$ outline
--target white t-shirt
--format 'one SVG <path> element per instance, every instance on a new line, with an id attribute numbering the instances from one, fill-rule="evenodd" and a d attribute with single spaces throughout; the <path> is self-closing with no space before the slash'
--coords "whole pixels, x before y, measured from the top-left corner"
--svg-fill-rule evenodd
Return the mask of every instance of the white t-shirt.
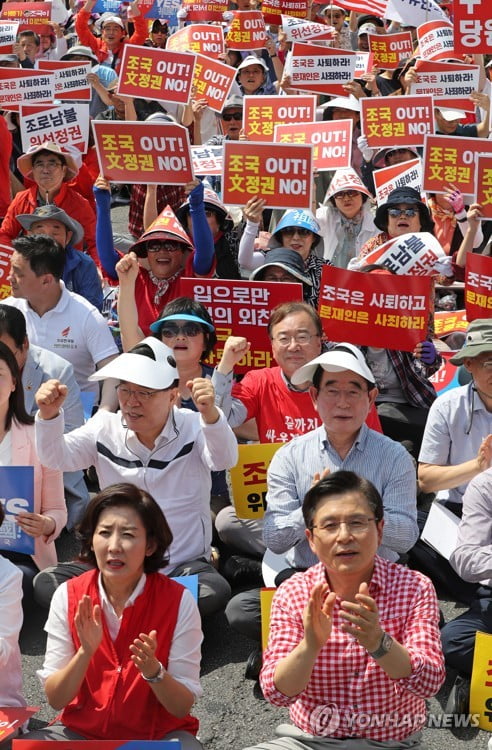
<path id="1" fill-rule="evenodd" d="M 0 600 L 1 604 L 0 629 L 0 706 L 25 706 L 26 702 L 22 695 L 22 678 L 21 657 L 18 639 L 23 620 L 22 603 L 22 572 L 12 563 L 0 555 Z"/>

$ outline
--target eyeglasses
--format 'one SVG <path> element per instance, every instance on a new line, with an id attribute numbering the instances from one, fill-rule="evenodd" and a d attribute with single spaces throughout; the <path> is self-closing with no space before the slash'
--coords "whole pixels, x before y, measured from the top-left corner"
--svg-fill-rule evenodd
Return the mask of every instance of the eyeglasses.
<path id="1" fill-rule="evenodd" d="M 401 209 L 396 207 L 394 208 L 388 208 L 388 215 L 394 218 L 398 218 L 402 216 L 409 218 L 415 217 L 418 213 L 418 209 L 413 207 Z"/>
<path id="2" fill-rule="evenodd" d="M 236 112 L 238 113 L 221 114 L 221 119 L 227 122 L 233 120 L 237 121 L 241 121 L 243 118 L 242 112 Z"/>
<path id="3" fill-rule="evenodd" d="M 305 345 L 309 343 L 313 337 L 319 337 L 321 334 L 310 334 L 307 332 L 297 332 L 299 333 L 288 335 L 290 334 L 280 334 L 271 340 L 276 342 L 278 346 L 282 347 L 286 347 L 290 345 L 292 341 L 300 345 Z"/>
<path id="4" fill-rule="evenodd" d="M 476 357 L 475 361 L 479 368 L 489 369 L 492 368 L 492 359 L 489 359 L 491 358 L 481 360 L 477 358 Z"/>
<path id="5" fill-rule="evenodd" d="M 297 233 L 301 237 L 307 237 L 313 233 L 308 229 L 303 227 L 288 227 L 281 230 L 281 232 L 287 236 L 293 236 Z"/>
<path id="6" fill-rule="evenodd" d="M 159 241 L 147 242 L 147 252 L 158 252 L 164 250 L 170 252 L 174 252 L 181 251 L 185 248 L 181 244 L 173 241 L 167 240 L 157 240 Z"/>
<path id="7" fill-rule="evenodd" d="M 168 338 L 173 338 L 178 336 L 195 337 L 204 331 L 203 330 L 199 323 L 187 322 L 181 326 L 171 323 L 166 323 L 160 330 L 161 337 Z"/>
<path id="8" fill-rule="evenodd" d="M 369 528 L 370 522 L 379 520 L 374 517 L 358 516 L 342 521 L 329 521 L 320 526 L 315 525 L 311 526 L 311 530 L 317 529 L 320 534 L 327 536 L 334 536 L 338 534 L 343 524 L 349 533 L 350 534 L 356 536 L 365 533 Z"/>
<path id="9" fill-rule="evenodd" d="M 349 198 L 354 198 L 359 194 L 358 191 L 354 190 L 344 190 L 346 191 L 341 191 L 335 194 L 335 199 L 348 197 Z"/>
<path id="10" fill-rule="evenodd" d="M 32 164 L 33 169 L 47 169 L 52 170 L 63 167 L 64 165 L 62 162 L 56 159 L 51 159 L 47 160 L 38 160 Z"/>
<path id="11" fill-rule="evenodd" d="M 343 397 L 350 403 L 354 403 L 360 401 L 362 397 L 368 393 L 368 390 L 358 389 L 343 390 L 341 389 L 330 387 L 323 387 L 318 390 L 318 393 L 321 393 L 326 400 L 333 402 L 337 402 Z"/>
<path id="12" fill-rule="evenodd" d="M 147 401 L 157 394 L 169 389 L 162 389 L 151 391 L 146 390 L 132 389 L 128 388 L 125 384 L 120 384 L 116 386 L 116 390 L 118 394 L 122 399 L 126 400 L 133 396 L 140 402 Z"/>

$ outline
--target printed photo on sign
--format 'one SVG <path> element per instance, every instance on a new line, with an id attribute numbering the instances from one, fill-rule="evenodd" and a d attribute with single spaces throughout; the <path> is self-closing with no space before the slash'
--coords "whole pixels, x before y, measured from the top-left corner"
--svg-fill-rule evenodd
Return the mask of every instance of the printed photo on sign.
<path id="1" fill-rule="evenodd" d="M 5 510 L 5 518 L 3 523 L 0 527 L 0 549 L 30 555 L 34 554 L 34 538 L 23 531 L 17 522 L 16 518 L 19 513 L 34 512 L 34 470 L 32 466 L 0 466 L 0 500 Z"/>

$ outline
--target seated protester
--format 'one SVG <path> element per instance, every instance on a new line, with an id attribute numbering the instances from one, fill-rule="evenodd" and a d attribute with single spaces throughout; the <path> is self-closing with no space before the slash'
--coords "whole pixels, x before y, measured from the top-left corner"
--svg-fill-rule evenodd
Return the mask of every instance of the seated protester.
<path id="1" fill-rule="evenodd" d="M 477 124 L 462 124 L 461 121 L 467 118 L 467 113 L 461 110 L 444 107 L 434 107 L 434 117 L 436 129 L 436 133 L 451 136 L 473 137 L 488 138 L 490 131 L 490 98 L 486 93 L 474 92 L 469 97 L 474 104 L 484 110 L 485 115 L 482 121 Z"/>
<path id="2" fill-rule="evenodd" d="M 238 93 L 242 98 L 246 95 L 275 95 L 277 92 L 275 87 L 269 79 L 267 63 L 261 58 L 249 53 L 237 67 L 238 72 L 236 78 L 237 86 L 230 90 L 232 94 Z"/>
<path id="3" fill-rule="evenodd" d="M 226 101 L 221 113 L 217 113 L 217 119 L 220 125 L 220 133 L 209 138 L 205 145 L 210 146 L 218 146 L 223 145 L 224 141 L 231 140 L 239 140 L 240 132 L 242 128 L 243 108 L 243 98 L 237 95 L 232 95 Z"/>
<path id="4" fill-rule="evenodd" d="M 95 240 L 95 213 L 87 200 L 76 190 L 66 184 L 76 177 L 79 170 L 74 158 L 68 153 L 63 152 L 59 146 L 52 142 L 46 142 L 38 146 L 32 147 L 17 160 L 17 165 L 23 176 L 33 180 L 35 184 L 31 187 L 16 194 L 11 203 L 0 227 L 0 243 L 10 245 L 12 240 L 22 233 L 22 227 L 16 217 L 21 214 L 32 213 L 39 205 L 54 204 L 64 210 L 84 228 L 84 247 L 98 266 L 99 262 Z M 76 250 L 84 249 L 80 243 Z"/>
<path id="5" fill-rule="evenodd" d="M 0 304 L 0 342 L 8 346 L 14 355 L 20 370 L 24 396 L 25 411 L 34 418 L 37 408 L 35 394 L 42 383 L 55 378 L 67 386 L 69 394 L 64 406 L 65 426 L 67 432 L 81 426 L 84 421 L 84 413 L 80 397 L 80 390 L 75 379 L 72 365 L 65 359 L 46 349 L 30 343 L 27 334 L 25 317 L 21 311 L 9 305 Z M 72 530 L 86 506 L 89 498 L 82 471 L 64 472 L 63 477 L 65 500 L 67 508 L 67 518 L 66 529 Z"/>
<path id="6" fill-rule="evenodd" d="M 0 615 L 0 704 L 4 707 L 21 707 L 27 705 L 22 693 L 22 668 L 19 638 L 23 621 L 22 598 L 22 572 L 0 553 L 0 600 L 2 604 Z M 0 527 L 3 523 L 5 516 L 4 506 L 0 502 Z"/>
<path id="7" fill-rule="evenodd" d="M 440 644 L 438 601 L 431 582 L 421 574 L 384 559 L 376 554 L 384 533 L 386 513 L 380 493 L 372 483 L 350 471 L 342 470 L 329 475 L 309 488 L 302 502 L 303 532 L 314 562 L 313 566 L 283 582 L 273 597 L 268 644 L 260 677 L 260 683 L 266 699 L 275 705 L 288 706 L 294 727 L 282 724 L 278 729 L 278 739 L 255 746 L 259 750 L 310 750 L 316 748 L 356 747 L 361 750 L 373 748 L 412 748 L 425 750 L 420 733 L 426 722 L 426 699 L 436 694 L 445 679 L 444 662 Z"/>
<path id="8" fill-rule="evenodd" d="M 94 36 L 88 25 L 89 20 L 97 0 L 86 0 L 85 4 L 77 13 L 75 21 L 75 28 L 80 44 L 91 48 L 100 62 L 108 65 L 118 72 L 120 67 L 124 44 L 142 45 L 146 39 L 148 26 L 147 21 L 141 13 L 138 6 L 138 0 L 131 1 L 129 9 L 135 30 L 131 38 L 126 38 L 126 31 L 125 26 L 121 18 L 110 13 L 106 15 L 102 22 L 100 39 Z"/>
<path id="9" fill-rule="evenodd" d="M 62 713 L 50 727 L 27 733 L 26 740 L 101 740 L 105 739 L 176 740 L 183 750 L 199 750 L 202 746 L 195 737 L 199 722 L 189 714 L 195 700 L 202 694 L 199 678 L 202 633 L 199 613 L 192 595 L 185 587 L 162 574 L 173 535 L 160 507 L 148 492 L 130 483 L 120 483 L 107 487 L 92 499 L 80 524 L 81 558 L 91 567 L 87 572 L 62 584 L 54 594 L 46 627 L 48 636 L 43 667 L 38 673 L 51 706 Z"/>
<path id="10" fill-rule="evenodd" d="M 476 632 L 492 634 L 492 503 L 492 473 L 490 468 L 477 475 L 469 482 L 463 497 L 463 515 L 458 528 L 457 545 L 450 557 L 450 562 L 453 568 L 460 577 L 475 587 L 474 595 L 468 603 L 470 607 L 467 611 L 445 625 L 441 632 L 442 644 L 447 666 L 458 671 L 456 678 L 445 708 L 447 714 L 455 713 L 464 714 L 469 713 L 469 696 Z M 489 434 L 485 451 L 488 460 L 483 460 L 482 465 L 490 464 L 490 455 L 491 451 Z"/>
<path id="11" fill-rule="evenodd" d="M 65 261 L 62 279 L 68 291 L 74 292 L 82 296 L 86 299 L 101 312 L 103 301 L 101 281 L 94 261 L 87 255 L 74 249 L 74 245 L 81 244 L 85 232 L 79 222 L 69 216 L 65 211 L 54 204 L 48 204 L 38 207 L 30 214 L 20 214 L 16 218 L 28 235 L 46 235 L 51 237 L 59 243 L 65 250 Z"/>
<path id="12" fill-rule="evenodd" d="M 269 241 L 269 248 L 284 247 L 297 252 L 303 260 L 305 273 L 312 281 L 306 302 L 317 308 L 322 269 L 324 265 L 330 265 L 329 260 L 323 260 L 323 245 L 320 226 L 311 211 L 291 209 L 285 212 L 273 232 Z M 264 264 L 268 257 L 268 252 L 254 251 L 254 242 L 258 231 L 265 202 L 260 196 L 255 196 L 248 201 L 243 211 L 246 221 L 246 227 L 241 238 L 238 257 L 240 266 L 248 271 L 252 271 Z"/>
<path id="13" fill-rule="evenodd" d="M 203 616 L 223 608 L 230 596 L 230 587 L 210 563 L 212 528 L 210 512 L 211 471 L 220 471 L 234 466 L 237 460 L 237 442 L 224 416 L 215 406 L 213 387 L 210 380 L 200 377 L 187 381 L 197 412 L 177 408 L 179 378 L 171 348 L 150 336 L 96 374 L 92 380 L 117 378 L 117 390 L 120 412 L 116 414 L 101 409 L 80 428 L 64 435 L 63 405 L 67 389 L 57 381 L 49 381 L 41 386 L 36 397 L 39 411 L 36 417 L 37 443 L 40 456 L 48 466 L 72 471 L 94 464 L 101 489 L 124 479 L 152 492 L 168 519 L 173 538 L 164 572 L 172 576 L 199 574 L 199 607 Z M 45 606 L 49 603 L 54 585 L 81 572 L 83 568 L 77 563 L 68 563 L 39 576 L 36 581 L 37 600 Z"/>
<path id="14" fill-rule="evenodd" d="M 118 304 L 118 312 L 123 333 L 123 348 L 128 349 L 148 334 L 151 325 L 159 316 L 166 303 L 180 295 L 180 277 L 185 276 L 210 276 L 214 268 L 214 250 L 212 233 L 207 222 L 203 200 L 203 186 L 201 182 L 190 183 L 190 212 L 198 244 L 194 247 L 188 235 L 177 219 L 169 206 L 159 215 L 131 248 L 127 255 L 121 256 L 114 247 L 111 224 L 109 183 L 100 177 L 96 182 L 97 222 L 98 247 L 103 268 L 110 278 L 118 278 L 120 285 Z M 147 258 L 148 269 L 138 264 L 138 258 Z"/>
<path id="15" fill-rule="evenodd" d="M 355 171 L 350 168 L 337 170 L 333 177 L 325 197 L 324 205 L 317 209 L 316 218 L 319 223 L 324 247 L 324 258 L 330 261 L 332 265 L 342 268 L 346 268 L 350 259 L 357 256 L 363 244 L 377 232 L 369 200 L 371 195 Z"/>

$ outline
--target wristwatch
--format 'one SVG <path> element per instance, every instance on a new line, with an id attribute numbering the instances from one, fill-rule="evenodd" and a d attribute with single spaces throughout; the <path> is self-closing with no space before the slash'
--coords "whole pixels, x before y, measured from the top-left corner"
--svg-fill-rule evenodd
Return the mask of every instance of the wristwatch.
<path id="1" fill-rule="evenodd" d="M 166 672 L 166 670 L 160 661 L 159 662 L 159 669 L 156 675 L 152 677 L 145 677 L 142 672 L 141 674 L 142 678 L 147 682 L 151 683 L 155 683 L 160 682 L 163 678 Z"/>
<path id="2" fill-rule="evenodd" d="M 383 633 L 379 647 L 373 652 L 368 652 L 371 657 L 375 659 L 379 659 L 385 655 L 389 652 L 393 644 L 393 640 L 392 636 L 384 632 Z"/>

